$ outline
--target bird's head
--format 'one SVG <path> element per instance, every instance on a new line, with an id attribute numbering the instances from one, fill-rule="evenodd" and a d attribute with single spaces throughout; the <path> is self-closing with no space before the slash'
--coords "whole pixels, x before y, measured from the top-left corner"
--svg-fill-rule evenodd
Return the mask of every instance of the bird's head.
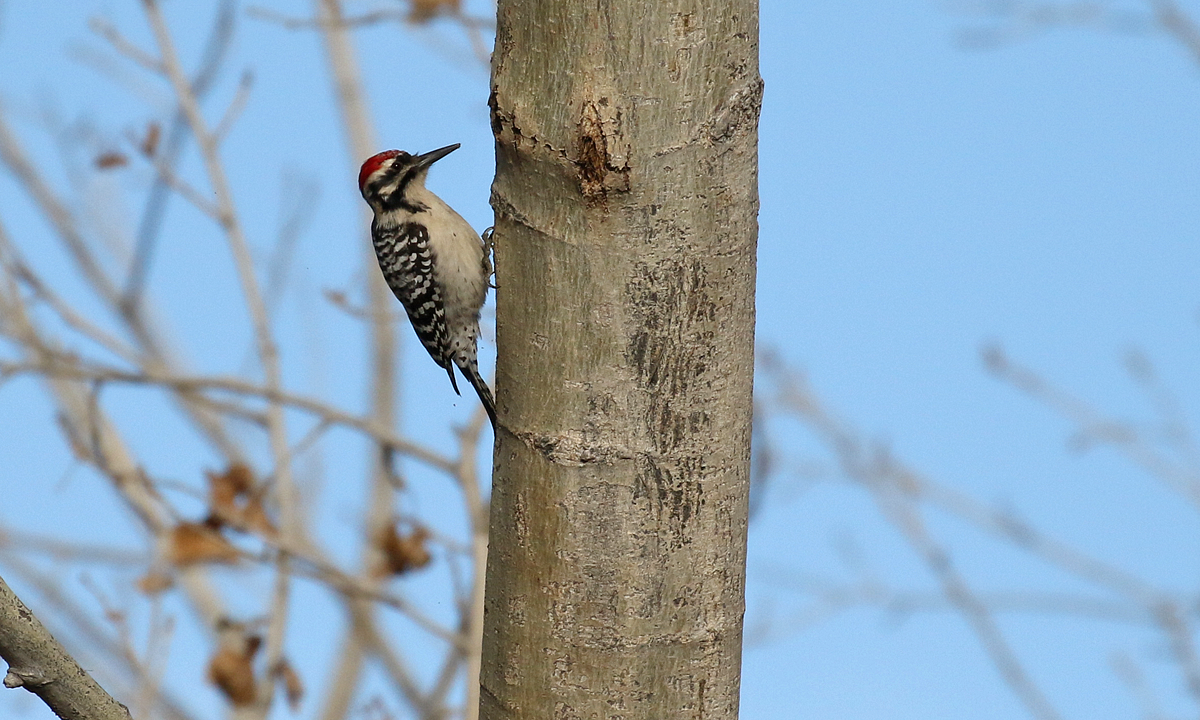
<path id="1" fill-rule="evenodd" d="M 423 187 L 424 178 L 430 166 L 438 160 L 459 148 L 460 144 L 456 143 L 424 154 L 414 155 L 398 150 L 388 150 L 372 156 L 362 164 L 359 176 L 360 191 L 367 202 L 375 210 L 398 204 L 395 200 L 402 200 L 406 191 L 411 188 Z"/>

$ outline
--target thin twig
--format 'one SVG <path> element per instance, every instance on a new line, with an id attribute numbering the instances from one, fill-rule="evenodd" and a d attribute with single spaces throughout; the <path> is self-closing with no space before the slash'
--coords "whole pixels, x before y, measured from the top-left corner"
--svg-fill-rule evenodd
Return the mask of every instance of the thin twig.
<path id="1" fill-rule="evenodd" d="M 217 222 L 221 222 L 221 210 L 204 193 L 182 178 L 177 175 L 168 160 L 164 157 L 156 155 L 148 158 L 157 173 L 158 179 L 209 218 Z"/>
<path id="2" fill-rule="evenodd" d="M 42 215 L 58 234 L 73 260 L 94 290 L 107 302 L 115 306 L 119 295 L 115 285 L 94 256 L 78 229 L 75 219 L 65 203 L 60 200 L 27 156 L 8 124 L 0 106 L 0 162 L 6 165 L 17 181 L 27 192 Z"/>
<path id="3" fill-rule="evenodd" d="M 1146 681 L 1144 675 L 1136 662 L 1122 652 L 1113 656 L 1110 663 L 1119 680 L 1126 686 L 1137 701 L 1141 712 L 1142 720 L 1167 720 L 1168 715 L 1162 710 L 1162 705 L 1151 686 Z"/>
<path id="4" fill-rule="evenodd" d="M 812 606 L 802 612 L 800 616 L 826 615 L 862 606 L 881 607 L 890 613 L 905 615 L 921 612 L 937 612 L 955 609 L 942 594 L 894 588 L 877 581 L 869 582 L 845 583 L 797 574 L 791 567 L 759 567 L 759 584 L 793 590 L 813 598 Z M 1147 608 L 1128 602 L 1078 594 L 1029 591 L 980 591 L 975 594 L 993 614 L 1060 615 L 1089 618 L 1106 622 L 1152 628 L 1157 626 L 1157 620 Z M 812 621 L 804 621 L 797 625 L 810 626 Z"/>
<path id="5" fill-rule="evenodd" d="M 85 365 L 83 361 L 67 354 L 49 351 L 42 361 L 10 362 L 0 360 L 0 374 L 16 375 L 25 373 L 44 374 L 68 379 L 155 386 L 187 392 L 220 391 L 256 397 L 309 413 L 328 423 L 358 430 L 390 450 L 404 455 L 443 472 L 452 477 L 456 477 L 456 463 L 432 450 L 396 435 L 390 428 L 381 426 L 368 419 L 349 413 L 317 399 L 284 391 L 273 392 L 264 386 L 232 376 L 169 376 L 156 374 L 152 371 L 133 371 L 95 364 Z"/>
<path id="6" fill-rule="evenodd" d="M 1195 470 L 1179 467 L 1156 451 L 1137 429 L 1129 424 L 1106 418 L 1090 404 L 1052 385 L 1031 369 L 1015 363 L 996 345 L 984 349 L 983 353 L 985 365 L 996 377 L 1009 383 L 1047 406 L 1078 426 L 1078 435 L 1085 440 L 1106 443 L 1118 449 L 1131 460 L 1200 509 L 1200 479 Z"/>
<path id="7" fill-rule="evenodd" d="M 253 84 L 253 74 L 246 70 L 242 75 L 235 95 L 213 132 L 216 143 L 221 144 L 241 113 L 249 99 L 249 94 Z"/>
<path id="8" fill-rule="evenodd" d="M 127 39 L 111 24 L 99 18 L 91 18 L 88 23 L 89 29 L 109 43 L 116 52 L 132 61 L 136 64 L 156 74 L 163 74 L 164 70 L 162 62 Z"/>
<path id="9" fill-rule="evenodd" d="M 1044 720 L 1058 720 L 1059 714 L 1025 669 L 1000 630 L 986 605 L 978 598 L 955 568 L 948 551 L 937 543 L 925 528 L 910 487 L 913 473 L 901 469 L 886 455 L 865 456 L 862 442 L 849 430 L 836 421 L 820 404 L 815 397 L 792 376 L 785 373 L 768 357 L 761 361 L 785 387 L 782 400 L 786 407 L 809 424 L 835 453 L 846 476 L 857 481 L 870 492 L 884 516 L 893 524 L 936 577 L 946 598 L 961 614 L 973 631 L 1001 676 L 1032 716 Z"/>
<path id="10" fill-rule="evenodd" d="M 123 288 L 119 308 L 129 323 L 139 322 L 143 296 L 170 196 L 167 185 L 160 176 L 149 188 L 136 233 L 133 254 Z M 199 68 L 191 84 L 192 92 L 196 98 L 203 99 L 212 88 L 228 55 L 234 30 L 237 6 L 236 0 L 221 0 L 205 42 Z M 144 156 L 152 156 L 170 170 L 175 168 L 188 135 L 187 119 L 181 108 L 177 108 L 168 126 L 165 143 L 138 143 Z"/>
<path id="11" fill-rule="evenodd" d="M 959 609 L 978 637 L 1000 674 L 1032 715 L 1043 720 L 1058 720 L 1061 716 L 1025 669 L 1001 631 L 988 608 L 974 593 L 955 567 L 947 550 L 934 541 L 912 502 L 888 487 L 878 487 L 874 494 L 881 507 L 938 578 L 947 600 Z"/>
<path id="12" fill-rule="evenodd" d="M 335 16 L 324 16 L 316 18 L 305 18 L 290 16 L 262 6 L 250 6 L 246 11 L 248 17 L 275 24 L 287 30 L 318 29 L 322 30 L 354 28 L 373 25 L 385 22 L 406 22 L 410 13 L 400 10 L 382 10 L 374 11 L 357 16 L 347 17 L 341 16 L 340 12 Z"/>
<path id="13" fill-rule="evenodd" d="M 1179 42 L 1192 54 L 1195 61 L 1200 63 L 1200 27 L 1195 20 L 1184 11 L 1175 0 L 1150 0 L 1156 19 L 1160 25 L 1168 34 Z"/>
<path id="14" fill-rule="evenodd" d="M 69 542 L 52 537 L 0 528 L 0 549 L 26 554 L 46 555 L 57 560 L 79 563 L 137 567 L 144 565 L 149 557 L 144 552 L 122 548 Z"/>
<path id="15" fill-rule="evenodd" d="M 989 533 L 1001 538 L 1070 574 L 1118 593 L 1144 607 L 1150 607 L 1161 601 L 1161 595 L 1153 585 L 1123 569 L 1104 562 L 1052 537 L 1023 521 L 1010 512 L 1002 512 L 991 509 L 965 494 L 935 482 L 903 464 L 890 462 L 897 489 L 916 500 L 928 502 L 960 518 Z M 797 413 L 827 437 L 841 438 L 841 442 L 850 442 L 844 436 L 844 430 L 819 405 L 806 385 L 793 374 L 786 372 L 768 357 L 763 357 L 763 366 L 779 384 L 779 400 L 789 410 Z"/>
<path id="16" fill-rule="evenodd" d="M 277 347 L 271 333 L 269 320 L 258 285 L 249 249 L 219 154 L 217 138 L 209 131 L 191 87 L 178 60 L 172 39 L 156 0 L 143 0 L 143 5 L 168 77 L 196 141 L 219 209 L 219 221 L 225 233 L 250 317 L 267 390 L 277 394 L 282 386 Z M 269 442 L 275 462 L 275 497 L 280 508 L 282 536 L 286 539 L 296 536 L 298 530 L 294 488 L 288 454 L 288 442 L 282 406 L 277 402 L 269 402 L 267 413 Z M 289 600 L 289 562 L 286 553 L 279 553 L 266 645 L 266 665 L 271 673 L 281 663 Z M 274 689 L 274 683 L 264 683 L 259 702 L 261 716 L 266 717 Z"/>
<path id="17" fill-rule="evenodd" d="M 1200 662 L 1194 641 L 1195 633 L 1194 629 L 1181 609 L 1176 603 L 1167 601 L 1155 608 L 1155 614 L 1160 626 L 1167 638 L 1170 650 L 1183 677 L 1185 687 L 1196 703 L 1200 705 Z"/>
<path id="18" fill-rule="evenodd" d="M 344 572 L 330 564 L 298 548 L 283 548 L 297 558 L 294 571 L 299 575 L 311 578 L 349 597 L 371 600 L 392 608 L 402 613 L 421 629 L 454 647 L 461 647 L 463 643 L 459 633 L 448 629 L 431 618 L 402 596 L 379 588 L 376 584 L 366 583 Z M 262 560 L 253 554 L 246 557 Z"/>
<path id="19" fill-rule="evenodd" d="M 321 37 L 334 85 L 334 96 L 339 112 L 350 161 L 346 177 L 352 177 L 358 162 L 374 154 L 376 141 L 366 102 L 366 96 L 351 37 L 345 26 L 340 2 L 336 0 L 313 0 L 314 11 L 321 23 Z M 368 303 L 371 309 L 369 345 L 370 361 L 369 381 L 370 417 L 374 424 L 390 428 L 396 424 L 398 400 L 398 343 L 389 314 L 391 296 L 375 268 L 374 252 L 364 240 L 360 245 L 360 259 L 367 282 Z M 386 662 L 392 652 L 378 636 L 371 608 L 361 603 L 348 603 L 351 624 L 340 643 L 344 652 L 332 674 L 345 688 L 333 687 L 324 700 L 321 717 L 327 720 L 346 716 L 363 666 L 364 653 L 368 650 L 383 658 L 397 685 L 415 707 L 421 696 L 402 662 Z M 361 573 L 367 581 L 382 562 L 376 539 L 392 516 L 393 500 L 389 467 L 385 461 L 393 452 L 388 445 L 380 443 L 370 457 L 368 507 L 364 518 L 366 535 L 360 554 Z M 360 207 L 360 227 L 366 228 L 366 210 Z"/>
<path id="20" fill-rule="evenodd" d="M 138 358 L 137 353 L 127 344 L 90 321 L 72 307 L 33 271 L 9 240 L 6 233 L 0 232 L 0 265 L 17 281 L 29 288 L 35 296 L 53 310 L 66 325 L 128 362 L 136 362 Z"/>

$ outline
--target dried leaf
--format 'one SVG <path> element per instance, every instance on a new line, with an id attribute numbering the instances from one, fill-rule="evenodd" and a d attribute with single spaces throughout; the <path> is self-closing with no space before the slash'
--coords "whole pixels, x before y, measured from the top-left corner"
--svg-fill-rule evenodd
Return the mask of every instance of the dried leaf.
<path id="1" fill-rule="evenodd" d="M 253 666 L 253 658 L 262 640 L 254 636 L 248 636 L 243 625 L 223 619 L 218 626 L 218 648 L 210 660 L 207 670 L 207 677 L 233 705 L 241 707 L 253 704 L 258 696 Z"/>
<path id="2" fill-rule="evenodd" d="M 253 497 L 246 504 L 240 514 L 240 522 L 244 528 L 258 533 L 266 538 L 271 539 L 277 537 L 277 529 L 271 521 L 266 512 L 259 497 Z"/>
<path id="3" fill-rule="evenodd" d="M 279 679 L 283 682 L 286 696 L 289 707 L 293 712 L 298 712 L 304 695 L 304 686 L 298 674 L 286 659 L 281 659 L 277 671 Z"/>
<path id="4" fill-rule="evenodd" d="M 98 169 L 105 170 L 113 169 L 126 166 L 128 163 L 128 158 L 122 153 L 115 151 L 111 151 L 100 154 L 94 160 L 95 165 Z"/>
<path id="5" fill-rule="evenodd" d="M 253 472 L 248 466 L 243 463 L 233 463 L 227 470 L 224 476 L 227 482 L 234 486 L 238 493 L 243 495 L 248 493 L 253 489 L 255 482 Z"/>
<path id="6" fill-rule="evenodd" d="M 161 134 L 161 129 L 158 123 L 154 122 L 150 122 L 147 127 L 146 134 L 140 145 L 140 150 L 146 157 L 152 157 L 156 154 Z"/>
<path id="7" fill-rule="evenodd" d="M 225 475 L 220 475 L 206 471 L 206 475 L 209 485 L 209 505 L 210 515 L 226 520 L 231 519 L 237 512 L 236 502 L 238 495 L 236 488 L 228 481 Z"/>
<path id="8" fill-rule="evenodd" d="M 238 498 L 249 493 L 254 488 L 254 480 L 253 473 L 249 467 L 242 463 L 232 463 L 224 473 L 218 474 L 210 471 L 206 471 L 210 492 L 210 502 L 218 502 L 231 505 Z"/>
<path id="9" fill-rule="evenodd" d="M 138 579 L 136 583 L 137 589 L 145 595 L 153 596 L 170 589 L 174 583 L 174 579 L 170 574 L 157 570 L 152 569 L 145 575 Z"/>
<path id="10" fill-rule="evenodd" d="M 256 532 L 266 537 L 274 537 L 277 531 L 265 510 L 261 496 L 255 494 L 255 481 L 251 469 L 243 463 L 234 463 L 223 473 L 205 472 L 209 485 L 209 501 L 210 521 L 218 525 L 232 525 L 239 530 Z"/>
<path id="11" fill-rule="evenodd" d="M 455 15 L 459 12 L 460 0 L 412 0 L 410 12 L 407 18 L 409 22 L 420 23 L 429 21 L 441 14 Z"/>
<path id="12" fill-rule="evenodd" d="M 177 566 L 185 566 L 204 563 L 234 563 L 241 557 L 239 551 L 223 537 L 210 521 L 206 523 L 181 523 L 172 531 L 167 552 L 167 561 Z"/>
<path id="13" fill-rule="evenodd" d="M 402 574 L 414 569 L 423 567 L 430 562 L 431 556 L 424 543 L 429 537 L 428 529 L 418 527 L 409 535 L 405 537 L 399 535 L 394 526 L 390 525 L 380 533 L 379 549 L 385 558 L 384 574 Z"/>

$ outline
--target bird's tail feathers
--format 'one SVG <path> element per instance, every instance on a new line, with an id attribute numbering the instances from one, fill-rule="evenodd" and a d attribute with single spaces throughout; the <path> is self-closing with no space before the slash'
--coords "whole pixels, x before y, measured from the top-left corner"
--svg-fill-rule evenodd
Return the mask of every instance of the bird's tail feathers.
<path id="1" fill-rule="evenodd" d="M 454 372 L 454 367 L 453 363 L 448 363 L 445 367 L 448 373 L 450 380 L 453 389 L 457 395 L 461 396 L 461 392 L 457 386 L 456 378 Z"/>
<path id="2" fill-rule="evenodd" d="M 479 373 L 476 362 L 471 362 L 460 368 L 463 374 L 475 389 L 490 419 L 494 433 L 497 427 L 497 419 L 494 399 L 490 389 Z"/>

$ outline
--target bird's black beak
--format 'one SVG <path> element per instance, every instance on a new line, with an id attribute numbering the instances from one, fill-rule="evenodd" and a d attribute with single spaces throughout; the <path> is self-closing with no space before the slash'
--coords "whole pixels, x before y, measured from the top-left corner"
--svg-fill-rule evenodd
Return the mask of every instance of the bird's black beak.
<path id="1" fill-rule="evenodd" d="M 419 168 L 427 168 L 437 161 L 459 148 L 462 144 L 456 143 L 451 145 L 434 150 L 424 154 L 420 155 L 415 158 L 415 166 Z"/>

